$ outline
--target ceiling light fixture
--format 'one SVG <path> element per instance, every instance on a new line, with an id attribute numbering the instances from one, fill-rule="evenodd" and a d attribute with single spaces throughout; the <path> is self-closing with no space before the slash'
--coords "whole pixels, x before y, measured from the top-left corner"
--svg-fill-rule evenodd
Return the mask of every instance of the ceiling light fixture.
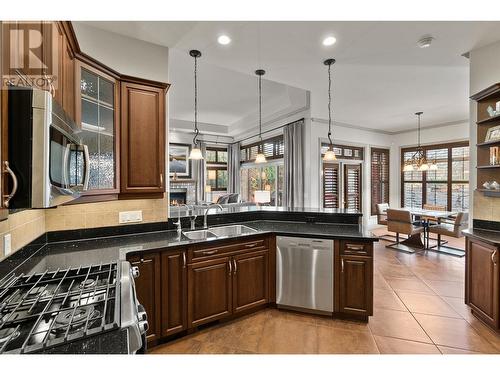
<path id="1" fill-rule="evenodd" d="M 324 64 L 328 66 L 328 117 L 329 115 L 328 124 L 328 133 L 329 145 L 328 149 L 325 153 L 323 160 L 329 162 L 337 160 L 335 153 L 333 150 L 333 144 L 331 135 L 332 135 L 331 129 L 332 123 L 331 98 L 331 67 L 336 61 L 335 59 L 331 58 L 324 61 Z"/>
<path id="2" fill-rule="evenodd" d="M 227 45 L 231 43 L 231 38 L 229 36 L 225 35 L 220 35 L 217 40 L 219 44 L 223 45 Z"/>
<path id="3" fill-rule="evenodd" d="M 336 42 L 336 38 L 332 36 L 329 36 L 325 38 L 324 39 L 322 43 L 324 46 L 331 46 L 335 44 Z"/>
<path id="4" fill-rule="evenodd" d="M 259 101 L 259 136 L 261 143 L 262 141 L 262 77 L 265 73 L 265 71 L 261 69 L 259 69 L 255 71 L 255 73 L 258 77 L 258 81 Z M 259 147 L 259 151 L 257 155 L 256 156 L 255 163 L 264 163 L 267 161 L 262 149 L 262 144 L 260 144 Z"/>
<path id="5" fill-rule="evenodd" d="M 201 56 L 201 52 L 197 50 L 192 50 L 188 53 L 194 58 L 194 132 L 195 134 L 193 138 L 193 146 L 190 152 L 189 159 L 196 160 L 203 160 L 203 155 L 201 149 L 199 146 L 199 142 L 197 138 L 199 134 L 197 119 L 197 112 L 198 108 L 197 97 L 198 93 L 197 80 L 197 59 Z"/>
<path id="6" fill-rule="evenodd" d="M 437 170 L 437 166 L 434 160 L 433 164 L 428 163 L 427 159 L 425 155 L 425 150 L 421 146 L 420 140 L 421 138 L 421 115 L 424 113 L 420 111 L 415 113 L 418 118 L 418 123 L 417 132 L 418 142 L 417 147 L 415 153 L 404 163 L 403 172 L 420 171 Z"/>
<path id="7" fill-rule="evenodd" d="M 423 36 L 417 43 L 418 47 L 423 48 L 427 48 L 433 43 L 431 42 L 435 39 L 431 36 Z"/>

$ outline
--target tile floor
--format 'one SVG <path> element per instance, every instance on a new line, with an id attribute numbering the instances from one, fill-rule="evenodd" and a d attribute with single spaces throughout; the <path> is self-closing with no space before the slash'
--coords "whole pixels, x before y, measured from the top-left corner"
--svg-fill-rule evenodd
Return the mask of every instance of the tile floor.
<path id="1" fill-rule="evenodd" d="M 150 352 L 159 354 L 174 353 L 178 354 L 211 353 L 260 353 L 264 354 L 277 353 L 317 353 L 340 354 L 354 353 L 411 354 L 459 354 L 500 353 L 500 335 L 491 330 L 474 317 L 463 302 L 464 268 L 464 259 L 430 252 L 410 255 L 385 248 L 382 241 L 375 245 L 374 298 L 374 313 L 367 324 L 334 320 L 322 317 L 268 309 L 222 325 L 206 329 L 187 337 L 153 348 Z"/>

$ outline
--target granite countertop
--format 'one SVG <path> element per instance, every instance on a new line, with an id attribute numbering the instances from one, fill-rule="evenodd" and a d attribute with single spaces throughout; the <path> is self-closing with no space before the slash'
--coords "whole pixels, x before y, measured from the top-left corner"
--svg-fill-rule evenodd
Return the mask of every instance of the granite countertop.
<path id="1" fill-rule="evenodd" d="M 500 231 L 489 230 L 485 229 L 469 228 L 464 230 L 463 231 L 464 235 L 473 237 L 495 245 L 500 245 Z"/>
<path id="2" fill-rule="evenodd" d="M 12 264 L 10 270 L 15 269 L 16 274 L 25 273 L 42 272 L 46 270 L 60 269 L 83 265 L 104 263 L 114 261 L 125 260 L 128 253 L 133 253 L 143 251 L 172 248 L 204 242 L 214 242 L 227 239 L 232 237 L 223 237 L 207 240 L 191 240 L 174 230 L 165 230 L 156 232 L 142 233 L 65 242 L 48 243 L 20 264 Z M 357 225 L 276 221 L 256 220 L 238 223 L 257 229 L 256 233 L 242 235 L 249 236 L 271 233 L 282 235 L 312 237 L 330 239 L 343 239 L 377 241 L 377 238 L 368 231 Z M 9 261 L 9 257 L 3 261 Z M 4 276 L 0 274 L 0 280 Z"/>

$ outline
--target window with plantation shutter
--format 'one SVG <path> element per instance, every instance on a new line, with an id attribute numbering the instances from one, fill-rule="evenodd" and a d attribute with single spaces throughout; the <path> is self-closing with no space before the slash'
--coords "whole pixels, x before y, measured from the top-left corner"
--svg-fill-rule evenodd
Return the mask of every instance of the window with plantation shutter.
<path id="1" fill-rule="evenodd" d="M 389 203 L 389 149 L 371 148 L 371 214 L 376 216 L 376 205 L 382 203 Z"/>
<path id="2" fill-rule="evenodd" d="M 277 159 L 282 159 L 284 155 L 284 144 L 283 135 L 278 136 L 274 137 L 244 146 L 241 146 L 240 152 L 241 157 L 240 162 L 242 163 L 253 162 L 255 159 L 257 154 L 261 152 L 267 157 L 265 158 L 270 160 Z"/>
<path id="3" fill-rule="evenodd" d="M 458 142 L 457 143 L 423 146 L 428 163 L 433 163 L 437 166 L 437 170 L 402 172 L 402 200 L 401 204 L 405 207 L 421 207 L 425 204 L 429 204 L 443 206 L 448 210 L 455 211 L 467 211 L 469 198 L 469 147 L 468 142 Z M 416 149 L 414 148 L 407 148 L 401 150 L 401 168 L 403 168 L 405 161 L 410 160 Z"/>
<path id="4" fill-rule="evenodd" d="M 344 174 L 344 180 L 345 208 L 361 211 L 361 191 L 362 193 L 361 185 L 361 164 L 349 164 L 345 165 Z"/>
<path id="5" fill-rule="evenodd" d="M 323 163 L 323 208 L 339 208 L 339 164 Z"/>

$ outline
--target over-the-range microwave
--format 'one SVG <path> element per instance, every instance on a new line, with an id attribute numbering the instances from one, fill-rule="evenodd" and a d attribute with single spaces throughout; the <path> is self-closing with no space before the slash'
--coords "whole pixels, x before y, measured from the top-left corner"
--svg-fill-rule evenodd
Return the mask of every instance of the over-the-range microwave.
<path id="1" fill-rule="evenodd" d="M 87 190 L 88 186 L 90 165 L 88 147 L 81 142 L 81 130 L 67 114 L 49 92 L 34 88 L 18 87 L 10 87 L 8 95 L 8 162 L 5 166 L 10 175 L 10 193 L 6 199 L 8 207 L 13 209 L 22 208 L 45 208 L 57 206 L 80 197 L 82 191 Z"/>

